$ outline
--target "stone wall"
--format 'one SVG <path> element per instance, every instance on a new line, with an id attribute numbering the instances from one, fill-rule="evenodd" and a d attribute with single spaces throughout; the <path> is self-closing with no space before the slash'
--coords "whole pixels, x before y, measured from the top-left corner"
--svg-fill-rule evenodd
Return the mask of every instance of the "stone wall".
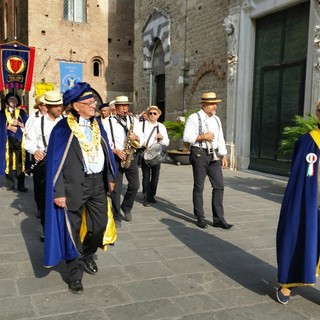
<path id="1" fill-rule="evenodd" d="M 157 10 L 167 16 L 170 22 L 170 62 L 165 64 L 165 70 L 166 82 L 165 86 L 166 94 L 165 102 L 166 106 L 166 120 L 172 120 L 181 115 L 187 110 L 199 107 L 199 99 L 203 91 L 215 91 L 223 100 L 217 112 L 224 124 L 226 119 L 227 69 L 227 40 L 223 25 L 224 20 L 228 13 L 228 2 L 223 0 L 199 0 L 188 1 L 184 0 L 170 1 L 163 0 L 155 1 L 149 1 L 135 0 L 135 46 L 134 50 L 135 58 L 134 73 L 135 107 L 137 111 L 149 103 L 149 71 L 143 69 L 143 43 L 142 36 L 144 28 L 148 22 L 148 18 Z M 184 80 L 185 84 L 178 84 L 178 77 Z"/>

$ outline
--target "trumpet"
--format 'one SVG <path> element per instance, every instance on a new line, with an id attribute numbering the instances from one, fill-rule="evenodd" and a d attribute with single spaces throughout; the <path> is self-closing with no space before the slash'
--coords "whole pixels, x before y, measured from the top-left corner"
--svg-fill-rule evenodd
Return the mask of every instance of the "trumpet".
<path id="1" fill-rule="evenodd" d="M 209 141 L 207 140 L 205 141 L 206 145 L 207 151 L 208 154 L 212 154 L 212 161 L 216 161 L 220 160 L 219 153 L 219 149 L 217 148 L 215 149 L 213 144 L 213 140 Z M 205 133 L 211 133 L 213 132 L 209 131 L 208 123 L 206 121 L 205 124 L 207 132 Z M 204 132 L 203 133 L 204 135 Z"/>

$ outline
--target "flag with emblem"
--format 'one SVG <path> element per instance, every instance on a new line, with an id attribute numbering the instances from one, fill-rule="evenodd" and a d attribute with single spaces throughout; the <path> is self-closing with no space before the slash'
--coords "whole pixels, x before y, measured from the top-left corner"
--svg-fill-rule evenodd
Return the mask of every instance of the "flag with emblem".
<path id="1" fill-rule="evenodd" d="M 35 48 L 22 45 L 23 44 L 0 44 L 0 91 L 3 91 L 5 89 L 23 89 L 30 92 L 31 87 L 34 67 L 35 53 Z"/>

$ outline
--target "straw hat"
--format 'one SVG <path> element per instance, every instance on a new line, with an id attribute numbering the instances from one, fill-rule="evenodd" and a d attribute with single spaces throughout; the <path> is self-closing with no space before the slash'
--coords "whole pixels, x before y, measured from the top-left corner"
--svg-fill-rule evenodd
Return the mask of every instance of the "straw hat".
<path id="1" fill-rule="evenodd" d="M 162 113 L 162 112 L 157 106 L 153 105 L 151 106 L 147 109 L 147 113 L 148 113 L 152 110 L 156 111 L 159 115 L 159 117 Z"/>
<path id="2" fill-rule="evenodd" d="M 35 105 L 33 107 L 34 109 L 38 109 L 39 107 L 39 105 L 43 104 L 40 100 L 40 98 L 44 97 L 42 96 L 36 96 L 35 101 Z"/>
<path id="3" fill-rule="evenodd" d="M 128 105 L 133 103 L 129 102 L 129 100 L 127 96 L 119 96 L 115 98 L 115 100 L 114 104 L 117 105 Z"/>
<path id="4" fill-rule="evenodd" d="M 56 91 L 47 91 L 40 99 L 41 103 L 43 103 L 49 105 L 62 105 L 63 103 L 63 101 L 60 93 Z"/>
<path id="5" fill-rule="evenodd" d="M 217 96 L 215 92 L 206 92 L 201 95 L 201 102 L 204 103 L 218 103 L 223 101 L 221 99 L 217 99 Z"/>

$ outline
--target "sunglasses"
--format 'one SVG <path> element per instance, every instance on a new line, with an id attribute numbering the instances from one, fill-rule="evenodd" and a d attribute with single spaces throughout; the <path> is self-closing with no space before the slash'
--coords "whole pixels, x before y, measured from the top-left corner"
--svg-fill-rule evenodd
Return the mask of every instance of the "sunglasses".
<path id="1" fill-rule="evenodd" d="M 316 112 L 319 113 L 320 113 L 320 109 L 316 109 Z"/>
<path id="2" fill-rule="evenodd" d="M 157 112 L 149 112 L 149 115 L 157 115 Z"/>

